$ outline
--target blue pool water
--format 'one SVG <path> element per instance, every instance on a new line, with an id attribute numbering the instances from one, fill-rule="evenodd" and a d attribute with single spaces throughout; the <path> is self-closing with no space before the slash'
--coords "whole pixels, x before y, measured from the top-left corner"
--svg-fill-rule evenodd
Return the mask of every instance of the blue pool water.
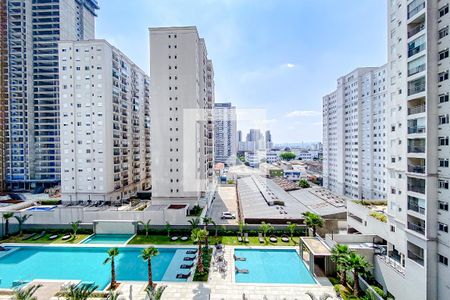
<path id="1" fill-rule="evenodd" d="M 249 274 L 236 273 L 235 280 L 236 282 L 247 283 L 276 283 L 299 284 L 314 284 L 316 283 L 313 277 L 305 265 L 300 257 L 294 249 L 284 249 L 280 250 L 276 249 L 235 249 L 235 255 L 239 257 L 245 257 L 247 261 L 236 261 L 235 264 L 240 269 L 249 269 Z"/>
<path id="2" fill-rule="evenodd" d="M 94 234 L 83 241 L 83 244 L 124 244 L 134 235 L 126 234 Z"/>
<path id="3" fill-rule="evenodd" d="M 93 282 L 102 290 L 110 283 L 110 264 L 103 265 L 103 261 L 107 258 L 107 248 L 99 247 L 30 247 L 26 246 L 0 257 L 0 288 L 11 288 L 14 281 L 30 281 L 36 279 L 67 280 L 79 280 Z M 159 255 L 152 258 L 153 280 L 158 281 L 187 281 L 176 279 L 176 274 L 181 273 L 185 274 L 190 271 L 178 268 L 184 263 L 183 258 L 190 255 L 185 254 L 188 249 L 164 248 L 159 248 Z M 140 255 L 142 248 L 119 248 L 120 253 L 116 259 L 117 281 L 147 281 L 147 263 L 143 261 Z"/>
<path id="4" fill-rule="evenodd" d="M 55 206 L 36 206 L 32 207 L 29 208 L 25 210 L 27 211 L 52 211 L 57 207 Z"/>

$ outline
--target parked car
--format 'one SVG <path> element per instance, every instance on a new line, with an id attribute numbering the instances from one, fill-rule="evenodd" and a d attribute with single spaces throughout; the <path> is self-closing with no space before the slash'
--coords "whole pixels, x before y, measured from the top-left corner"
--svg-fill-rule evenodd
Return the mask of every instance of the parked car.
<path id="1" fill-rule="evenodd" d="M 223 212 L 221 218 L 222 219 L 236 219 L 236 214 L 231 212 L 230 212 L 226 211 L 228 212 Z"/>

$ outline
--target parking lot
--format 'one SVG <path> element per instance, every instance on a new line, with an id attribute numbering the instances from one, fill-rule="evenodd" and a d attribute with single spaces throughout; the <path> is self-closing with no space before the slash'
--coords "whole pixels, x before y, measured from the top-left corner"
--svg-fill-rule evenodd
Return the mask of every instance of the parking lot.
<path id="1" fill-rule="evenodd" d="M 235 213 L 237 218 L 237 207 L 236 186 L 219 186 L 214 199 L 210 210 L 208 214 L 218 225 L 229 224 L 234 225 L 238 224 L 237 219 L 224 219 L 226 220 L 221 219 L 222 213 L 223 212 L 227 211 Z"/>

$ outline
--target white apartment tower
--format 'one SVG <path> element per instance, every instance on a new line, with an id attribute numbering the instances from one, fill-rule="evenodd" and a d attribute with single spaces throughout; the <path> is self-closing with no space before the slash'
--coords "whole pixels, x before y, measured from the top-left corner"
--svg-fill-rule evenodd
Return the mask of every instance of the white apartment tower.
<path id="1" fill-rule="evenodd" d="M 348 74 L 339 78 L 337 82 L 337 89 L 323 98 L 323 133 L 324 149 L 323 170 L 324 186 L 336 193 L 359 199 L 374 199 L 385 198 L 386 194 L 385 165 L 386 128 L 385 121 L 385 107 L 387 98 L 386 71 L 386 66 L 375 68 L 359 68 Z"/>
<path id="2" fill-rule="evenodd" d="M 236 107 L 229 103 L 215 103 L 214 110 L 214 147 L 215 163 L 221 162 L 230 165 L 234 165 L 236 161 L 237 147 L 237 134 L 236 130 L 237 126 L 236 117 Z"/>
<path id="3" fill-rule="evenodd" d="M 157 203 L 182 203 L 195 204 L 208 187 L 213 175 L 213 134 L 213 128 L 212 109 L 214 105 L 214 74 L 212 62 L 208 59 L 205 42 L 198 34 L 196 27 L 164 27 L 160 28 L 150 28 L 150 59 L 152 122 L 151 132 L 152 136 L 151 146 L 152 152 L 152 202 Z"/>
<path id="4" fill-rule="evenodd" d="M 62 202 L 92 201 L 117 202 L 135 195 L 137 191 L 147 190 L 151 187 L 150 160 L 150 112 L 149 77 L 121 52 L 104 40 L 87 40 L 85 41 L 64 41 L 59 43 L 60 100 L 61 114 L 61 155 L 62 167 L 61 174 Z"/>

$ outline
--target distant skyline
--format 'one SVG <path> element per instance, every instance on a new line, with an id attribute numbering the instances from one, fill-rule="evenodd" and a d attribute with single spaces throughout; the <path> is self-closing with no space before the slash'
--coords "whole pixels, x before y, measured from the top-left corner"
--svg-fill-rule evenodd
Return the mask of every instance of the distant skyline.
<path id="1" fill-rule="evenodd" d="M 243 118 L 248 121 L 241 121 L 242 114 L 238 114 L 238 128 L 244 132 L 256 126 L 263 130 L 270 129 L 275 143 L 293 143 L 322 141 L 322 97 L 336 88 L 336 79 L 358 67 L 379 66 L 386 63 L 386 1 L 374 0 L 320 0 L 287 0 L 282 2 L 275 0 L 230 0 L 164 1 L 132 0 L 125 3 L 118 0 L 100 0 L 96 31 L 97 37 L 106 39 L 121 50 L 149 74 L 149 27 L 195 25 L 206 42 L 209 54 L 214 63 L 216 90 L 216 102 L 232 102 L 239 109 L 244 109 Z M 257 122 L 250 121 L 252 115 L 247 112 L 254 109 L 259 110 Z"/>

